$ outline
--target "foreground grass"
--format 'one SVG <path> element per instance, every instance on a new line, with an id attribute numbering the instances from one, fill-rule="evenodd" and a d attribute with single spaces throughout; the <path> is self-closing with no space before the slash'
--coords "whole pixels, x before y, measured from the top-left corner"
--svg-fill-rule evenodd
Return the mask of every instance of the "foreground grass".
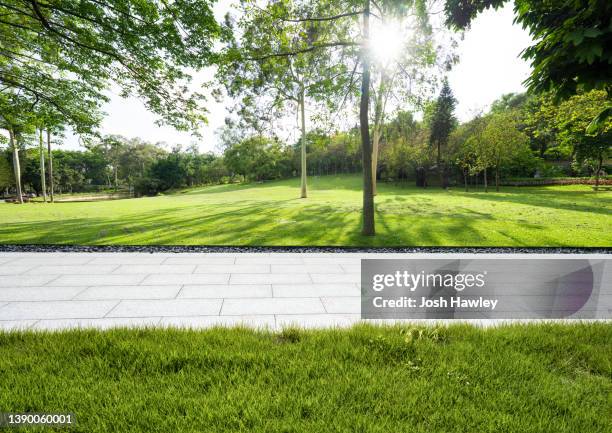
<path id="1" fill-rule="evenodd" d="M 380 328 L 363 326 L 348 330 L 306 331 L 286 330 L 279 334 L 238 329 L 215 329 L 207 331 L 155 330 L 72 331 L 61 333 L 0 333 L 0 407 L 4 411 L 62 411 L 76 413 L 75 432 L 387 432 L 580 432 L 610 432 L 610 396 L 612 392 L 612 324 L 552 325 L 548 324 L 483 329 L 461 326 L 442 328 Z"/>
<path id="2" fill-rule="evenodd" d="M 299 246 L 304 245 L 413 246 L 612 246 L 612 192 L 594 192 L 586 185 L 537 187 L 505 188 L 499 193 L 478 191 L 466 193 L 459 189 L 444 191 L 438 188 L 420 189 L 410 186 L 380 184 L 376 201 L 377 237 L 360 236 L 362 186 L 360 176 L 328 177 L 311 178 L 309 199 L 299 199 L 299 180 L 295 179 L 259 184 L 214 186 L 183 191 L 159 197 L 82 203 L 29 204 L 19 205 L 0 203 L 0 243 L 78 244 L 253 245 Z"/>

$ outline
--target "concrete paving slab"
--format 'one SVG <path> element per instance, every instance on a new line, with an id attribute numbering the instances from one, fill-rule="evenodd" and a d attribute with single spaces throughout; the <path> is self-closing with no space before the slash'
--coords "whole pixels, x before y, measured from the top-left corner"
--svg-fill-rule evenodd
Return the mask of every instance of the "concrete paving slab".
<path id="1" fill-rule="evenodd" d="M 7 276 L 0 276 L 0 287 L 18 287 L 37 286 L 41 286 L 46 284 L 58 278 L 58 276 L 54 275 L 44 276 L 46 275 L 11 275 Z"/>
<path id="2" fill-rule="evenodd" d="M 83 265 L 43 265 L 35 266 L 25 273 L 31 275 L 84 275 L 88 276 L 93 275 L 104 275 L 109 274 L 115 270 L 119 265 L 93 265 L 85 264 Z"/>
<path id="3" fill-rule="evenodd" d="M 146 278 L 150 276 L 148 274 L 126 275 L 118 275 L 110 274 L 108 275 L 61 275 L 47 284 L 49 286 L 95 286 L 118 285 L 138 285 Z"/>
<path id="4" fill-rule="evenodd" d="M 164 256 L 150 254 L 145 256 L 129 256 L 123 255 L 117 256 L 113 255 L 93 258 L 86 264 L 93 265 L 160 265 L 168 259 Z"/>
<path id="5" fill-rule="evenodd" d="M 69 287 L 56 287 L 41 286 L 37 287 L 0 287 L 0 301 L 42 301 L 65 300 L 71 300 L 79 293 L 86 289 L 86 287 L 79 286 Z"/>
<path id="6" fill-rule="evenodd" d="M 344 274 L 345 272 L 341 266 L 337 264 L 306 264 L 302 265 L 271 265 L 271 273 L 285 273 L 289 274 L 293 273 L 298 274 L 306 273 L 329 274 Z"/>
<path id="7" fill-rule="evenodd" d="M 115 301 L 46 301 L 44 302 L 12 302 L 0 309 L 0 320 L 20 320 L 43 319 L 82 318 L 102 318 L 118 303 Z"/>
<path id="8" fill-rule="evenodd" d="M 144 286 L 146 285 L 134 286 L 127 285 L 125 286 L 93 286 L 81 291 L 75 299 L 84 300 L 98 300 L 111 299 L 115 300 L 140 299 L 172 299 L 176 297 L 181 289 L 182 285 L 158 285 Z"/>
<path id="9" fill-rule="evenodd" d="M 120 274 L 124 275 L 135 274 L 192 274 L 196 267 L 195 265 L 161 265 L 131 264 L 129 265 L 122 265 L 114 270 L 113 274 Z"/>
<path id="10" fill-rule="evenodd" d="M 235 264 L 236 258 L 233 256 L 218 257 L 214 256 L 205 256 L 191 257 L 180 256 L 176 257 L 165 257 L 163 264 L 168 265 L 231 265 Z"/>
<path id="11" fill-rule="evenodd" d="M 228 284 L 286 284 L 293 283 L 297 284 L 304 283 L 311 283 L 312 281 L 309 274 L 232 274 Z"/>
<path id="12" fill-rule="evenodd" d="M 212 274 L 218 273 L 241 274 L 266 274 L 270 273 L 270 265 L 259 264 L 249 265 L 238 265 L 234 264 L 230 265 L 214 264 L 206 264 L 202 265 L 198 265 L 193 273 L 199 274 L 203 273 Z"/>
<path id="13" fill-rule="evenodd" d="M 266 314 L 307 314 L 324 313 L 326 312 L 319 298 L 242 298 L 238 299 L 225 299 L 221 311 L 221 315 L 243 315 Z"/>
<path id="14" fill-rule="evenodd" d="M 272 297 L 272 290 L 271 285 L 265 284 L 246 284 L 242 285 L 184 285 L 177 298 L 249 298 Z"/>
<path id="15" fill-rule="evenodd" d="M 324 306 L 327 313 L 360 314 L 361 312 L 361 297 L 357 296 L 353 296 L 351 297 L 322 297 L 321 300 Z"/>
<path id="16" fill-rule="evenodd" d="M 333 284 L 272 284 L 273 297 L 297 297 L 348 296 L 360 296 L 360 289 L 358 285 L 353 283 L 344 284 L 340 283 Z"/>
<path id="17" fill-rule="evenodd" d="M 314 283 L 361 283 L 361 276 L 359 273 L 353 274 L 329 274 L 311 273 L 310 275 Z"/>
<path id="18" fill-rule="evenodd" d="M 18 275 L 23 274 L 35 267 L 34 265 L 20 265 L 4 264 L 0 264 L 0 276 L 13 275 Z"/>
<path id="19" fill-rule="evenodd" d="M 41 253 L 35 254 L 31 253 L 16 258 L 10 262 L 11 265 L 34 266 L 57 265 L 76 265 L 85 264 L 93 259 L 91 256 L 73 255 L 67 255 L 64 253 Z"/>
<path id="20" fill-rule="evenodd" d="M 16 320 L 8 321 L 0 320 L 0 331 L 21 331 L 29 329 L 38 321 L 35 320 Z"/>
<path id="21" fill-rule="evenodd" d="M 120 302 L 106 317 L 141 317 L 164 316 L 179 316 L 218 315 L 220 311 L 223 299 L 173 299 L 169 300 L 125 300 Z"/>
<path id="22" fill-rule="evenodd" d="M 296 265 L 304 263 L 301 256 L 289 256 L 285 254 L 274 254 L 276 255 L 254 256 L 244 256 L 240 255 L 236 257 L 236 265 L 251 265 L 255 264 L 274 265 Z"/>
<path id="23" fill-rule="evenodd" d="M 184 285 L 213 284 L 227 284 L 230 278 L 230 274 L 156 274 L 154 275 L 149 275 L 142 281 L 142 285 L 164 285 L 179 284 Z"/>

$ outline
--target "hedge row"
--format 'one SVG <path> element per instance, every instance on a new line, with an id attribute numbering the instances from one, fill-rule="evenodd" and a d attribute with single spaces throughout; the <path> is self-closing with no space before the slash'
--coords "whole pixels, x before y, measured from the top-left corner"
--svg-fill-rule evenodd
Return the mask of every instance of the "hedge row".
<path id="1" fill-rule="evenodd" d="M 519 179 L 502 181 L 500 185 L 509 186 L 529 186 L 552 185 L 575 185 L 579 184 L 590 185 L 595 185 L 597 179 L 590 177 L 582 177 L 580 178 L 550 178 L 536 179 L 538 178 L 530 179 Z M 603 177 L 599 179 L 599 185 L 612 185 L 612 178 L 608 177 Z"/>

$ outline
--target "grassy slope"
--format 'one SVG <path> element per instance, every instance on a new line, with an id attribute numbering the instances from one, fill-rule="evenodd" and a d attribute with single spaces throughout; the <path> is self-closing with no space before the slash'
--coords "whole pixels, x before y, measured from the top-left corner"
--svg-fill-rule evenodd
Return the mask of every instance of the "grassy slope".
<path id="1" fill-rule="evenodd" d="M 24 205 L 0 204 L 0 243 L 125 244 L 257 245 L 324 245 L 453 246 L 612 246 L 612 192 L 595 193 L 587 186 L 503 188 L 502 192 L 463 192 L 459 189 L 448 192 L 435 188 L 421 189 L 381 184 L 377 198 L 377 237 L 369 238 L 360 236 L 361 180 L 358 176 L 324 177 L 311 179 L 310 198 L 303 200 L 298 198 L 298 179 L 261 184 L 212 186 L 160 197 L 87 203 L 28 204 Z"/>
<path id="2" fill-rule="evenodd" d="M 4 411 L 60 411 L 76 413 L 77 423 L 74 432 L 332 432 L 442 432 L 601 433 L 610 431 L 610 396 L 612 392 L 612 324 L 598 324 L 514 326 L 483 330 L 465 326 L 425 330 L 421 339 L 415 331 L 411 342 L 400 328 L 359 327 L 351 330 L 307 331 L 285 330 L 281 335 L 240 329 L 207 331 L 155 330 L 73 331 L 62 333 L 0 334 L 0 407 Z"/>

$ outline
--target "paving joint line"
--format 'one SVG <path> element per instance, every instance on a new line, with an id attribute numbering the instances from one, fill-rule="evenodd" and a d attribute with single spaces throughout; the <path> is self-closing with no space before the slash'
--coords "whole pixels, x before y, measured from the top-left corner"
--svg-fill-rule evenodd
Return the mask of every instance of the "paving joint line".
<path id="1" fill-rule="evenodd" d="M 327 310 L 324 302 L 323 301 L 322 297 L 319 297 L 319 300 L 321 303 L 325 312 L 325 314 L 330 314 Z"/>
<path id="2" fill-rule="evenodd" d="M 219 309 L 219 311 L 217 315 L 217 316 L 221 317 L 222 316 L 221 313 L 224 305 L 225 299 L 225 298 L 220 299 L 222 300 L 221 305 Z"/>
<path id="3" fill-rule="evenodd" d="M 13 274 L 14 275 L 28 275 L 27 273 L 35 269 L 35 268 L 40 265 L 33 265 L 35 266 L 28 267 L 23 271 L 19 273 Z M 32 274 L 35 275 L 37 274 Z"/>
<path id="4" fill-rule="evenodd" d="M 45 286 L 49 287 L 49 283 L 50 284 L 61 278 L 61 277 L 65 275 L 59 274 L 61 275 L 58 275 L 54 278 L 48 281 L 41 286 Z"/>
<path id="5" fill-rule="evenodd" d="M 92 287 L 95 287 L 93 286 L 87 286 L 82 290 L 80 291 L 71 298 L 70 300 L 77 300 L 76 298 L 83 293 Z"/>
<path id="6" fill-rule="evenodd" d="M 115 310 L 122 301 L 123 300 L 119 300 L 119 302 L 112 307 L 102 318 L 107 318 L 110 313 Z"/>
<path id="7" fill-rule="evenodd" d="M 185 284 L 182 284 L 179 290 L 173 299 L 179 299 L 179 296 L 180 294 L 183 290 L 185 286 Z"/>

